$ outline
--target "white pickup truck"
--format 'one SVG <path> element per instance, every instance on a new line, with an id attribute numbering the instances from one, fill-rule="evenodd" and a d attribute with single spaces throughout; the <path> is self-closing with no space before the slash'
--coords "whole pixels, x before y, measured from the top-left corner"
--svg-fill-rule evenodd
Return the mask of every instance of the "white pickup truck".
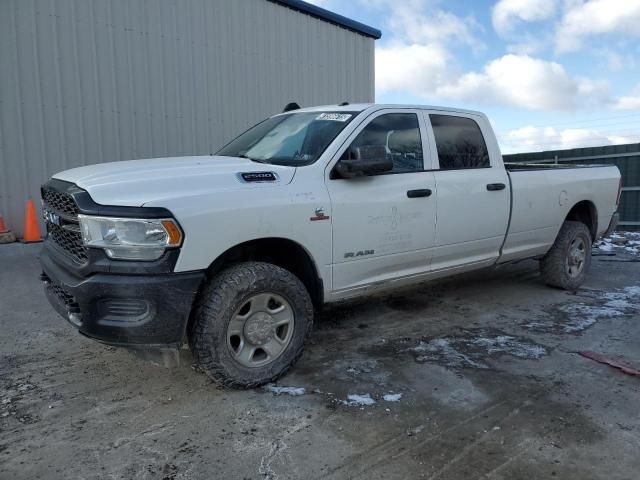
<path id="1" fill-rule="evenodd" d="M 300 356 L 316 310 L 324 304 L 436 278 L 528 258 L 539 259 L 543 280 L 551 286 L 575 290 L 583 281 L 589 267 L 592 242 L 615 225 L 621 175 L 615 166 L 505 165 L 488 119 L 481 113 L 450 108 L 363 104 L 293 109 L 268 118 L 236 138 L 212 156 L 149 159 L 84 166 L 57 174 L 42 187 L 43 211 L 48 233 L 41 257 L 46 292 L 53 306 L 85 335 L 109 344 L 144 349 L 178 349 L 188 342 L 198 363 L 212 379 L 229 387 L 253 387 L 275 380 L 289 369 Z"/>

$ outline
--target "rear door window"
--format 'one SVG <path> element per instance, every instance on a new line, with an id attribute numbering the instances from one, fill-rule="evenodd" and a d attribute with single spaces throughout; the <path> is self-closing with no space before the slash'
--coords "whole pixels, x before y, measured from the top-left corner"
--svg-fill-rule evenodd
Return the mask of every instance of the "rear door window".
<path id="1" fill-rule="evenodd" d="M 478 124 L 470 118 L 448 115 L 430 114 L 429 116 L 434 133 L 440 168 L 441 170 L 464 169 L 485 168 L 490 167 L 490 161 L 485 141 Z"/>

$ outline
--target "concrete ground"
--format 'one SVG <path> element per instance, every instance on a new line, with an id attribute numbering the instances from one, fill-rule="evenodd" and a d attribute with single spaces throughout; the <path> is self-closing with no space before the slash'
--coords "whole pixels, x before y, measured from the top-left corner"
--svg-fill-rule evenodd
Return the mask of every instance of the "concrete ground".
<path id="1" fill-rule="evenodd" d="M 0 245 L 0 478 L 5 479 L 331 479 L 355 478 L 378 479 L 637 479 L 640 468 L 640 379 L 577 355 L 578 350 L 593 350 L 640 366 L 640 264 L 632 253 L 595 257 L 588 283 L 573 294 L 543 286 L 535 262 L 526 262 L 488 272 L 480 272 L 332 308 L 320 314 L 306 352 L 294 370 L 278 384 L 296 389 L 221 390 L 191 365 L 191 356 L 184 350 L 183 366 L 169 370 L 141 360 L 129 353 L 83 338 L 48 306 L 38 280 L 37 246 Z"/>

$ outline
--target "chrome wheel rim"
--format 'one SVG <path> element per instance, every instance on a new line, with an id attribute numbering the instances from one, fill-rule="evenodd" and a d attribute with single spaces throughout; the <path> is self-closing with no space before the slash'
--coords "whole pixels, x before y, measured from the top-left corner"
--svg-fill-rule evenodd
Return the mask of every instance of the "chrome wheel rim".
<path id="1" fill-rule="evenodd" d="M 567 272 L 570 277 L 575 278 L 581 274 L 584 268 L 587 252 L 586 243 L 583 238 L 578 237 L 573 240 L 570 245 L 567 257 L 566 268 Z"/>
<path id="2" fill-rule="evenodd" d="M 251 296 L 235 311 L 227 327 L 227 344 L 235 360 L 240 364 L 246 367 L 261 367 L 274 361 L 285 351 L 291 340 L 293 334 L 295 318 L 291 305 L 284 297 L 271 292 L 263 292 Z"/>

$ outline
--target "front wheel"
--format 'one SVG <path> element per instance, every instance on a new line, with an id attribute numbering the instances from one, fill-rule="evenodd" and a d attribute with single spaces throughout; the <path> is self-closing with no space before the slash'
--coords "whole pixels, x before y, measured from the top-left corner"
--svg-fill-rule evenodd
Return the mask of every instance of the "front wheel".
<path id="1" fill-rule="evenodd" d="M 540 262 L 540 266 L 543 279 L 548 285 L 569 290 L 575 290 L 584 282 L 591 263 L 591 255 L 592 241 L 590 232 L 586 225 L 580 222 L 572 221 L 565 221 L 552 247 Z"/>
<path id="2" fill-rule="evenodd" d="M 310 331 L 313 320 L 313 307 L 309 294 L 300 280 L 289 271 L 271 264 L 259 262 L 246 262 L 231 267 L 219 274 L 204 288 L 195 315 L 195 323 L 190 336 L 191 349 L 196 360 L 208 376 L 221 385 L 234 388 L 252 388 L 274 381 L 288 371 L 302 354 L 304 340 Z"/>

